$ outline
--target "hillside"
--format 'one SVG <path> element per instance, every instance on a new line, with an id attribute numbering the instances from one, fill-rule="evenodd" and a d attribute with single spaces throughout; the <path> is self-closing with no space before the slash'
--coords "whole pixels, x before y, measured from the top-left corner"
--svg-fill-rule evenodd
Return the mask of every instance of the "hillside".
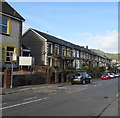
<path id="1" fill-rule="evenodd" d="M 104 55 L 111 59 L 115 59 L 118 60 L 118 54 L 120 56 L 120 52 L 119 54 L 106 53 L 100 50 L 94 49 L 90 49 L 90 50 L 99 54 L 100 54 Z"/>

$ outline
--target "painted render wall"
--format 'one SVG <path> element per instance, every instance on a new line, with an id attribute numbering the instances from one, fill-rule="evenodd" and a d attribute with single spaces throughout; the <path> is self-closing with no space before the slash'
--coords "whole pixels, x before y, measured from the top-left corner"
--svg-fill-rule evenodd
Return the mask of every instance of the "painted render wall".
<path id="1" fill-rule="evenodd" d="M 11 67 L 11 64 L 5 64 L 4 61 L 4 55 L 5 51 L 4 53 L 4 46 L 6 45 L 10 45 L 8 44 L 13 45 L 17 46 L 16 47 L 16 52 L 18 57 L 19 55 L 20 50 L 19 52 L 20 44 L 20 21 L 19 21 L 12 19 L 11 20 L 11 28 L 10 26 L 11 30 L 10 33 L 11 31 L 10 35 L 4 35 L 0 34 L 2 37 L 2 43 L 3 51 L 2 49 L 3 56 L 2 54 L 3 66 L 6 67 Z"/>

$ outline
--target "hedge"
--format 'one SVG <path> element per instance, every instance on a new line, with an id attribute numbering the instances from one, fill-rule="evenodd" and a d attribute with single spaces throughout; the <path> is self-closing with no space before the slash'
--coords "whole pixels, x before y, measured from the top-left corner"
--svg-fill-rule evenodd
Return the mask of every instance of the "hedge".
<path id="1" fill-rule="evenodd" d="M 30 85 L 34 85 L 45 84 L 46 82 L 47 77 L 46 74 L 38 74 L 40 73 L 36 74 L 24 75 L 14 75 L 13 78 L 13 85 L 14 87 L 19 86 Z"/>

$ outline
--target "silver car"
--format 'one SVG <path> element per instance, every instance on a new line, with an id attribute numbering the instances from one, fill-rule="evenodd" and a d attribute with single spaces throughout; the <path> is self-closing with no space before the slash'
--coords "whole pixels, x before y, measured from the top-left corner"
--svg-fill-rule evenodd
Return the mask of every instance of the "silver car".
<path id="1" fill-rule="evenodd" d="M 110 78 L 114 78 L 115 76 L 115 74 L 113 73 L 109 73 Z"/>

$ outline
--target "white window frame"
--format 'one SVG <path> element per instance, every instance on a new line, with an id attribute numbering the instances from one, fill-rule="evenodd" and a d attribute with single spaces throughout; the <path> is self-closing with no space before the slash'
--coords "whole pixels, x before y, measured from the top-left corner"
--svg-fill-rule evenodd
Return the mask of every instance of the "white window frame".
<path id="1" fill-rule="evenodd" d="M 4 17 L 0 16 L 1 19 L 0 24 L 1 29 L 0 30 L 1 30 L 0 33 L 7 34 L 8 34 L 8 23 L 9 19 Z M 3 22 L 3 19 L 7 20 L 7 24 L 3 24 L 2 20 Z M 3 33 L 3 27 L 7 28 L 6 29 L 5 33 L 4 31 Z"/>
<path id="2" fill-rule="evenodd" d="M 14 55 L 15 48 L 16 47 L 11 46 L 7 46 L 6 48 L 6 53 L 5 51 L 6 55 L 6 58 L 5 56 L 6 60 L 5 62 L 10 63 L 11 63 L 12 55 L 13 53 Z M 13 51 L 11 51 L 7 50 L 8 47 L 10 47 L 14 49 Z M 10 59 L 8 62 L 7 58 L 11 58 Z M 9 54 L 10 55 L 7 54 L 8 52 Z"/>

